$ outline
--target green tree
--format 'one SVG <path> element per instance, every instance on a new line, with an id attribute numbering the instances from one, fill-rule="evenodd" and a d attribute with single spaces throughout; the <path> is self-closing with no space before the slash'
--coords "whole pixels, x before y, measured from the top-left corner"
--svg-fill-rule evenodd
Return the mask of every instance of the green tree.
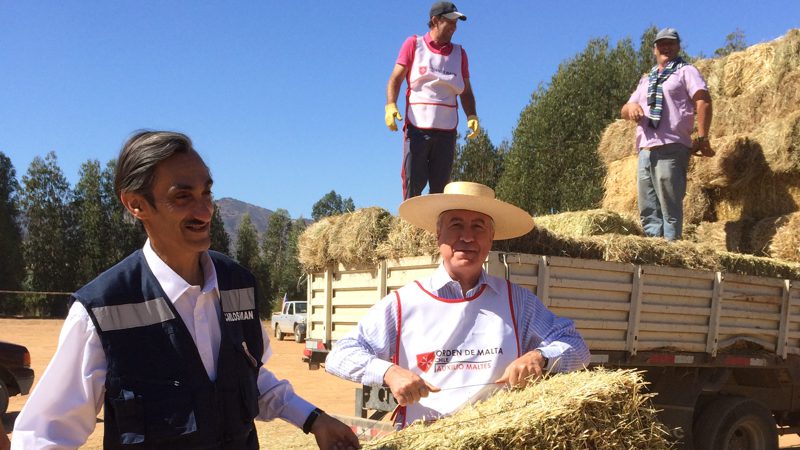
<path id="1" fill-rule="evenodd" d="M 471 181 L 483 184 L 495 188 L 503 170 L 503 162 L 504 154 L 492 144 L 485 129 L 481 129 L 477 137 L 466 141 L 466 144 L 457 144 L 453 167 L 452 176 L 453 181 Z"/>
<path id="2" fill-rule="evenodd" d="M 299 299 L 306 298 L 306 278 L 304 275 L 303 270 L 298 258 L 298 244 L 300 235 L 302 235 L 306 228 L 306 220 L 301 216 L 292 223 L 291 230 L 289 234 L 286 271 L 287 277 L 285 278 L 293 283 L 287 283 L 287 293 L 290 298 Z"/>
<path id="3" fill-rule="evenodd" d="M 0 289 L 7 290 L 17 290 L 21 287 L 25 274 L 25 266 L 23 258 L 23 244 L 21 230 L 19 224 L 20 219 L 18 205 L 18 199 L 19 185 L 16 179 L 16 172 L 10 159 L 4 153 L 0 152 L 0 254 L 3 262 L 0 266 Z"/>
<path id="4" fill-rule="evenodd" d="M 636 54 L 637 73 L 641 75 L 647 74 L 656 63 L 654 51 L 655 39 L 658 31 L 655 26 L 652 25 L 645 30 L 640 38 L 640 46 Z M 638 78 L 630 88 L 632 93 L 638 80 Z"/>
<path id="5" fill-rule="evenodd" d="M 252 222 L 251 216 L 247 213 L 243 215 L 239 224 L 237 232 L 238 238 L 237 237 L 235 257 L 240 264 L 251 271 L 256 266 L 259 255 L 258 234 L 256 229 Z"/>
<path id="6" fill-rule="evenodd" d="M 287 292 L 290 285 L 295 285 L 294 280 L 289 279 L 292 275 L 287 272 L 288 261 L 290 257 L 289 246 L 289 240 L 292 224 L 288 211 L 284 209 L 278 209 L 269 217 L 266 231 L 264 235 L 262 246 L 262 252 L 263 258 L 269 268 L 269 272 L 271 281 L 271 292 L 277 295 Z"/>
<path id="7" fill-rule="evenodd" d="M 513 141 L 504 162 L 504 171 L 497 186 L 498 196 L 535 214 L 594 208 L 602 197 L 602 182 L 604 170 L 596 151 L 598 142 L 604 128 L 619 115 L 620 108 L 627 100 L 633 87 L 642 74 L 637 56 L 630 39 L 623 39 L 613 48 L 609 46 L 608 38 L 592 39 L 580 54 L 562 63 L 548 86 L 540 86 L 532 95 L 530 104 L 524 108 L 513 134 Z"/>
<path id="8" fill-rule="evenodd" d="M 268 271 L 268 267 L 263 258 L 259 255 L 258 234 L 256 229 L 249 214 L 245 214 L 238 226 L 235 257 L 238 262 L 253 273 L 256 278 L 259 292 L 256 300 L 259 306 L 259 310 L 262 317 L 267 317 L 271 312 L 270 275 Z"/>
<path id="9" fill-rule="evenodd" d="M 211 242 L 210 249 L 220 252 L 226 255 L 230 253 L 230 237 L 224 227 L 224 223 L 222 219 L 219 206 L 215 202 L 215 207 L 211 222 Z"/>
<path id="10" fill-rule="evenodd" d="M 737 27 L 736 30 L 726 36 L 724 46 L 715 50 L 714 56 L 719 57 L 724 57 L 736 51 L 741 51 L 747 48 L 744 31 L 743 31 Z"/>
<path id="11" fill-rule="evenodd" d="M 79 286 L 75 276 L 77 256 L 76 251 L 76 229 L 73 215 L 68 207 L 71 203 L 71 193 L 69 185 L 58 164 L 56 154 L 51 152 L 43 159 L 37 156 L 22 179 L 24 187 L 21 198 L 21 207 L 25 220 L 27 234 L 24 246 L 25 260 L 27 264 L 29 277 L 29 287 L 38 291 L 72 291 Z M 49 297 L 43 304 L 43 313 L 51 315 L 63 315 L 66 311 L 66 299 Z"/>
<path id="12" fill-rule="evenodd" d="M 116 262 L 109 250 L 109 238 L 111 234 L 109 216 L 104 204 L 101 167 L 98 160 L 89 160 L 82 164 L 80 170 L 80 178 L 74 190 L 71 208 L 75 213 L 76 227 L 79 248 L 75 273 L 77 285 L 82 285 L 89 281 Z"/>
<path id="13" fill-rule="evenodd" d="M 325 217 L 354 211 L 355 207 L 352 198 L 343 199 L 334 189 L 324 196 L 312 206 L 312 218 L 315 222 Z"/>

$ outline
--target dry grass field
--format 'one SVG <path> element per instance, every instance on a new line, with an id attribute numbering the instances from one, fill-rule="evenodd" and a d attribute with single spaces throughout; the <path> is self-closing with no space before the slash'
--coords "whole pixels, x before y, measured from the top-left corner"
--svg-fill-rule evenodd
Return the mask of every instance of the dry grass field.
<path id="1" fill-rule="evenodd" d="M 300 359 L 303 346 L 290 340 L 277 342 L 272 339 L 273 355 L 267 367 L 279 377 L 291 380 L 297 392 L 302 396 L 326 411 L 342 415 L 354 415 L 354 389 L 356 385 L 329 375 L 323 371 L 309 371 Z M 0 339 L 25 345 L 31 353 L 32 365 L 38 377 L 43 371 L 55 351 L 63 320 L 34 320 L 0 319 Z M 304 435 L 301 431 L 281 420 L 266 423 L 256 422 L 262 449 L 294 449 L 317 448 L 312 437 Z M 18 411 L 24 406 L 27 396 L 11 397 L 9 409 L 4 420 L 7 426 Z M 95 431 L 90 437 L 83 449 L 102 449 L 103 424 L 99 422 Z M 796 436 L 786 436 L 781 439 L 781 449 L 800 448 L 800 439 Z M 269 324 L 264 325 L 271 331 Z"/>

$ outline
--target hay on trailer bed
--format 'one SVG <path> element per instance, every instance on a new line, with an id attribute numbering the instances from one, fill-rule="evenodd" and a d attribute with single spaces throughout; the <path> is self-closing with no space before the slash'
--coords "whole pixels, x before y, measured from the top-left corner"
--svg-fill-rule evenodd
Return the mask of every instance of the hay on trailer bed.
<path id="1" fill-rule="evenodd" d="M 387 236 L 386 240 L 378 244 L 376 251 L 378 257 L 384 259 L 391 259 L 395 260 L 407 256 L 437 256 L 439 250 L 436 236 L 432 233 L 412 225 L 399 217 L 393 217 Z"/>
<path id="2" fill-rule="evenodd" d="M 536 227 L 543 227 L 550 231 L 569 236 L 590 236 L 610 233 L 643 235 L 643 233 L 638 223 L 632 219 L 613 211 L 602 209 L 595 209 L 591 210 L 569 212 L 535 217 Z"/>
<path id="3" fill-rule="evenodd" d="M 666 428 L 658 422 L 650 399 L 653 395 L 643 393 L 645 383 L 640 372 L 629 370 L 608 370 L 600 368 L 594 370 L 552 375 L 521 390 L 502 391 L 487 400 L 465 408 L 452 416 L 427 424 L 417 423 L 375 441 L 364 443 L 363 449 L 398 449 L 418 450 L 441 449 L 462 449 L 501 450 L 523 448 L 543 450 L 556 449 L 592 449 L 596 450 L 637 449 L 655 450 L 672 448 Z"/>

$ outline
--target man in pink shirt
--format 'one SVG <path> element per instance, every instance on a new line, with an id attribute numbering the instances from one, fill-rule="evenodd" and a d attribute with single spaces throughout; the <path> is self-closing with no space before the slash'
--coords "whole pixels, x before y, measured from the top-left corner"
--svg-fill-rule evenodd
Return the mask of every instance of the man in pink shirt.
<path id="1" fill-rule="evenodd" d="M 714 156 L 708 137 L 712 116 L 711 98 L 704 79 L 695 67 L 683 61 L 680 55 L 680 36 L 674 28 L 665 28 L 657 33 L 654 48 L 657 64 L 640 81 L 636 90 L 621 110 L 621 118 L 637 122 L 636 145 L 639 150 L 638 171 L 638 203 L 641 222 L 646 235 L 674 240 L 682 238 L 683 201 L 686 191 L 688 161 L 691 154 L 702 156 Z M 697 118 L 697 137 L 692 141 L 695 114 Z"/>
<path id="2" fill-rule="evenodd" d="M 467 55 L 460 45 L 451 43 L 451 39 L 456 30 L 458 21 L 468 19 L 450 2 L 435 2 L 429 12 L 429 32 L 422 36 L 410 36 L 402 46 L 388 83 L 386 93 L 385 122 L 390 131 L 397 131 L 395 120 L 404 120 L 396 107 L 400 88 L 404 78 L 407 83 L 403 163 L 401 173 L 404 200 L 421 194 L 425 186 L 429 184 L 429 193 L 440 193 L 449 181 L 454 157 L 458 122 L 458 97 L 460 97 L 470 132 L 467 137 L 471 139 L 478 135 L 479 127 L 474 98 L 469 79 Z"/>

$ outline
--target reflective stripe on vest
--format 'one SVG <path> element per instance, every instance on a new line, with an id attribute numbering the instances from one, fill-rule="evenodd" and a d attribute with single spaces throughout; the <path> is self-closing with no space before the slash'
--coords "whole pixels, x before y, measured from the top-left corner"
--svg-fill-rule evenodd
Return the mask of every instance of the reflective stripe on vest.
<path id="1" fill-rule="evenodd" d="M 226 312 L 249 310 L 255 309 L 255 305 L 254 288 L 243 288 L 239 289 L 220 291 L 221 305 L 223 311 Z"/>
<path id="2" fill-rule="evenodd" d="M 101 331 L 112 331 L 146 326 L 164 322 L 175 319 L 175 316 L 164 298 L 160 297 L 155 299 L 149 300 L 139 303 L 124 304 L 120 305 L 96 307 L 92 308 L 92 312 L 96 319 Z"/>

